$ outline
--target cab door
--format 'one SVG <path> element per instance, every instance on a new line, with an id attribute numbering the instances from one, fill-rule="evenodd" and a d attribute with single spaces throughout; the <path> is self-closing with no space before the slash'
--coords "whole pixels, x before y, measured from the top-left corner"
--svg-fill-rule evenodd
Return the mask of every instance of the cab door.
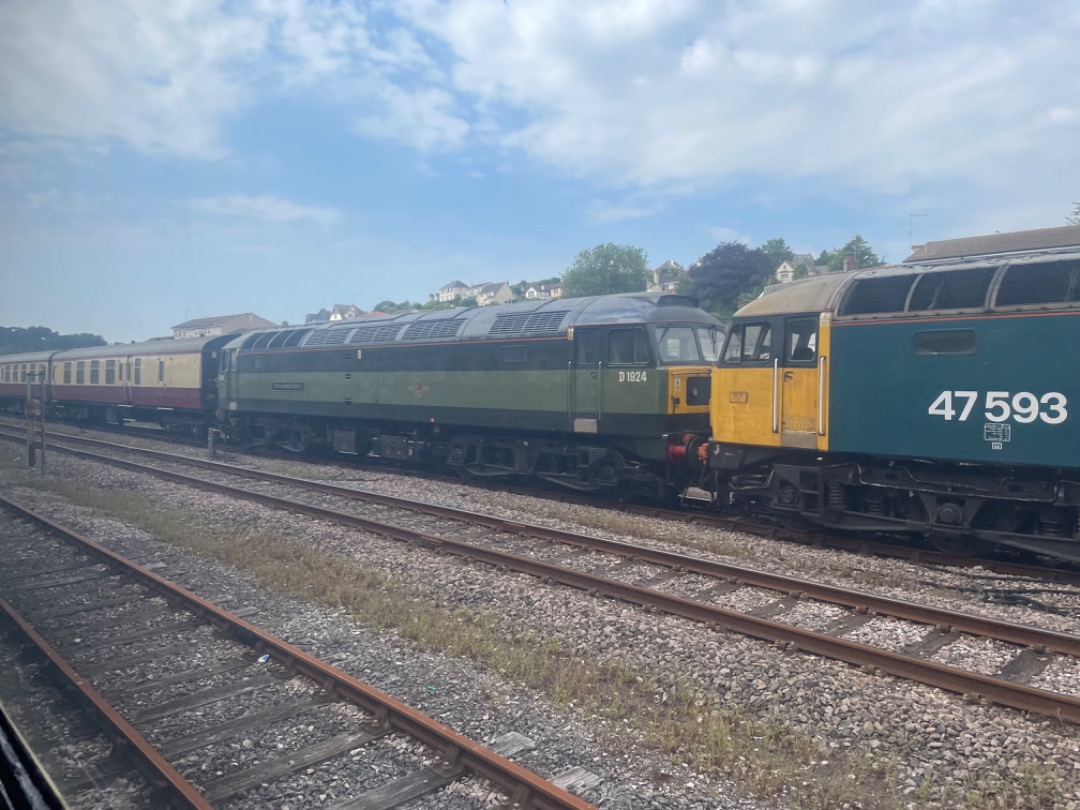
<path id="1" fill-rule="evenodd" d="M 602 379 L 605 331 L 597 328 L 575 328 L 571 342 L 572 359 L 569 364 L 569 414 L 573 431 L 580 433 L 598 433 L 603 405 L 602 398 Z"/>
<path id="2" fill-rule="evenodd" d="M 819 315 L 788 316 L 784 323 L 784 340 L 777 379 L 778 387 L 780 445 L 784 447 L 819 449 L 819 441 L 825 434 L 824 394 L 822 378 L 824 359 L 819 331 Z"/>
<path id="3" fill-rule="evenodd" d="M 236 376 L 238 359 L 237 354 L 237 348 L 230 348 L 222 347 L 218 378 L 219 382 L 219 391 L 218 408 L 228 410 L 235 410 L 237 406 Z"/>

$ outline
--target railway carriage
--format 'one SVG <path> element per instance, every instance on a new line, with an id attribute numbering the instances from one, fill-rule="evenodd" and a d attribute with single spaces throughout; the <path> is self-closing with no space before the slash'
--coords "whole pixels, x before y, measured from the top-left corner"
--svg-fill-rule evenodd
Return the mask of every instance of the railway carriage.
<path id="1" fill-rule="evenodd" d="M 1080 253 L 1046 254 L 887 267 L 810 278 L 780 287 L 737 311 L 714 375 L 708 466 L 723 500 L 762 506 L 824 526 L 857 530 L 919 532 L 963 548 L 1005 545 L 1080 561 L 1080 425 L 1072 411 L 1080 405 L 1080 379 L 1075 346 L 1080 332 Z"/>
<path id="2" fill-rule="evenodd" d="M 14 355 L 0 356 L 0 408 L 10 412 L 21 413 L 28 393 L 28 380 L 30 384 L 32 397 L 42 398 L 42 385 L 46 386 L 46 398 L 49 376 L 49 366 L 51 358 L 57 350 L 48 350 Z"/>
<path id="3" fill-rule="evenodd" d="M 209 424 L 216 409 L 217 379 L 220 346 L 232 339 L 232 335 L 175 340 L 159 340 L 20 355 L 0 359 L 0 394 L 10 409 L 19 411 L 26 396 L 25 371 L 34 368 L 47 380 L 44 398 L 50 412 L 59 417 L 103 423 L 121 424 L 126 420 L 157 422 L 166 427 L 202 428 Z M 41 396 L 41 388 L 34 384 L 34 396 Z"/>
<path id="4" fill-rule="evenodd" d="M 530 474 L 582 489 L 663 483 L 665 467 L 691 471 L 686 446 L 707 433 L 709 375 L 722 332 L 720 323 L 683 296 L 642 293 L 386 316 L 301 329 L 284 329 L 247 334 L 226 345 L 220 384 L 221 418 L 248 441 L 276 442 L 299 450 L 320 443 L 343 453 L 369 454 L 400 461 L 443 461 L 478 475 Z"/>

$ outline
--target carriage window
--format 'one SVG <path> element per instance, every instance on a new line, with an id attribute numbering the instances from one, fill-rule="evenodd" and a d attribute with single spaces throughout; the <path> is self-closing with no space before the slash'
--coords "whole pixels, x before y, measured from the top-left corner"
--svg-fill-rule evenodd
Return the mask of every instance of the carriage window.
<path id="1" fill-rule="evenodd" d="M 77 361 L 76 366 L 76 384 L 84 384 L 85 380 L 85 361 Z"/>
<path id="2" fill-rule="evenodd" d="M 768 323 L 752 323 L 735 326 L 730 332 L 724 357 L 725 363 L 766 362 L 771 359 L 771 330 Z"/>
<path id="3" fill-rule="evenodd" d="M 158 360 L 158 382 L 164 382 L 165 378 L 165 360 Z"/>
<path id="4" fill-rule="evenodd" d="M 90 363 L 90 384 L 95 385 L 99 384 L 100 380 L 100 361 L 96 360 L 92 360 Z"/>
<path id="5" fill-rule="evenodd" d="M 922 274 L 911 296 L 909 311 L 920 311 L 950 309 L 979 308 L 984 306 L 987 292 L 995 271 L 993 267 L 967 270 L 933 272 Z"/>
<path id="6" fill-rule="evenodd" d="M 791 362 L 815 362 L 816 356 L 817 318 L 788 321 L 787 329 L 786 361 Z"/>
<path id="7" fill-rule="evenodd" d="M 614 365 L 647 364 L 650 359 L 646 334 L 643 329 L 615 329 L 609 334 L 608 355 L 608 362 Z"/>
<path id="8" fill-rule="evenodd" d="M 1006 306 L 1080 301 L 1080 261 L 1055 261 L 1047 264 L 1011 266 L 1005 273 L 996 296 L 996 306 Z"/>
<path id="9" fill-rule="evenodd" d="M 657 340 L 660 362 L 667 364 L 684 364 L 701 363 L 701 358 L 693 329 L 689 327 L 665 327 L 657 330 Z"/>
<path id="10" fill-rule="evenodd" d="M 136 358 L 134 362 L 134 385 L 141 385 L 141 358 Z"/>
<path id="11" fill-rule="evenodd" d="M 71 384 L 72 374 L 72 365 L 70 361 L 64 362 L 63 371 L 63 383 L 67 385 Z"/>
<path id="12" fill-rule="evenodd" d="M 116 365 L 116 360 L 107 360 L 105 368 L 105 384 L 112 385 L 116 383 L 116 373 L 115 369 Z"/>

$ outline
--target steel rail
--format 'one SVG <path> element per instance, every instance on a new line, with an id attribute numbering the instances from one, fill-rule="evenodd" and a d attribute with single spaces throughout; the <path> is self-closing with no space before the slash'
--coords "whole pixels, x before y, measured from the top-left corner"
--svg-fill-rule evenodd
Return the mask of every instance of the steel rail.
<path id="1" fill-rule="evenodd" d="M 460 509 L 288 476 L 152 450 L 131 448 L 136 454 L 262 481 L 301 487 L 322 493 L 404 509 L 488 527 L 494 529 L 600 551 L 643 562 L 776 591 L 786 595 L 817 599 L 853 609 L 934 626 L 942 632 L 955 631 L 1080 657 L 1080 636 L 1007 621 L 923 605 L 812 581 L 704 559 L 696 556 L 665 551 Z M 122 459 L 92 456 L 112 462 L 125 463 Z M 79 438 L 83 441 L 113 446 L 106 442 Z M 83 451 L 53 447 L 75 453 Z"/>
<path id="2" fill-rule="evenodd" d="M 352 527 L 386 537 L 452 553 L 467 560 L 478 560 L 499 568 L 505 568 L 621 600 L 731 630 L 781 645 L 787 649 L 809 652 L 862 667 L 873 672 L 894 675 L 960 694 L 973 701 L 984 701 L 1080 724 L 1080 699 L 942 665 L 726 609 L 686 599 L 455 540 L 291 500 L 235 488 L 128 461 L 107 458 L 102 461 L 189 486 L 244 499 Z"/>
<path id="3" fill-rule="evenodd" d="M 270 634 L 95 542 L 0 494 L 0 503 L 80 546 L 154 591 L 162 594 L 236 640 L 271 656 L 276 661 L 320 684 L 328 693 L 337 695 L 360 706 L 382 723 L 386 723 L 441 753 L 443 761 L 440 771 L 446 776 L 462 768 L 478 774 L 506 791 L 525 806 L 544 810 L 596 810 L 594 805 L 567 792 L 535 774 L 394 698 Z"/>
<path id="4" fill-rule="evenodd" d="M 417 467 L 374 467 L 366 465 L 362 469 L 450 482 L 482 489 L 516 492 L 563 503 L 572 503 L 615 510 L 680 523 L 694 524 L 757 535 L 767 539 L 812 546 L 833 548 L 859 554 L 904 560 L 915 564 L 938 565 L 962 568 L 980 567 L 1001 575 L 1030 577 L 1045 582 L 1080 585 L 1080 571 L 1040 566 L 994 559 L 951 554 L 936 550 L 872 541 L 863 536 L 858 538 L 824 534 L 819 531 L 804 531 L 761 522 L 742 515 L 724 516 L 693 510 L 682 511 L 631 503 L 616 503 L 608 499 L 592 498 L 569 492 L 547 492 L 535 489 L 516 488 L 503 481 L 498 485 L 482 480 L 464 480 L 459 477 L 450 477 Z M 49 431 L 49 436 L 120 448 L 134 452 L 156 453 L 161 452 L 85 437 Z M 151 437 L 156 440 L 191 445 L 177 437 L 162 433 Z M 17 440 L 21 438 L 0 432 L 0 438 Z M 305 459 L 305 463 L 320 464 L 319 460 Z M 124 432 L 117 429 L 108 432 L 118 434 Z"/>
<path id="5" fill-rule="evenodd" d="M 178 773 L 138 731 L 133 727 L 95 690 L 85 678 L 79 675 L 63 657 L 59 655 L 7 601 L 0 597 L 0 608 L 17 627 L 21 633 L 35 645 L 51 664 L 77 692 L 103 722 L 108 736 L 125 743 L 139 771 L 147 778 L 153 788 L 168 796 L 167 801 L 174 807 L 201 810 L 214 810 L 195 787 Z"/>

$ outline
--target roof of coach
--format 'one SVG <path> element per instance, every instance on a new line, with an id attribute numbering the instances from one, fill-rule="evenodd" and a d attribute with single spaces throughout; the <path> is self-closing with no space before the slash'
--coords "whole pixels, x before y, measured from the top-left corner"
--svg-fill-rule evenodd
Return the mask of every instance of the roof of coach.
<path id="1" fill-rule="evenodd" d="M 229 347 L 253 351 L 295 347 L 312 348 L 485 340 L 565 336 L 568 327 L 585 324 L 687 320 L 716 325 L 719 321 L 698 308 L 695 299 L 685 296 L 650 293 L 628 293 L 615 295 L 567 299 L 532 300 L 493 306 L 450 309 L 380 316 L 303 328 L 292 327 L 246 334 L 235 339 Z"/>
<path id="2" fill-rule="evenodd" d="M 136 343 L 120 343 L 103 346 L 87 347 L 60 351 L 53 358 L 54 362 L 85 359 L 148 356 L 200 353 L 207 344 L 214 342 L 222 343 L 222 336 L 201 336 L 201 337 L 178 339 L 164 338 Z"/>
<path id="3" fill-rule="evenodd" d="M 14 354 L 0 355 L 0 364 L 9 363 L 28 363 L 33 362 L 37 363 L 46 362 L 59 350 L 52 349 L 50 350 L 43 350 Z"/>

